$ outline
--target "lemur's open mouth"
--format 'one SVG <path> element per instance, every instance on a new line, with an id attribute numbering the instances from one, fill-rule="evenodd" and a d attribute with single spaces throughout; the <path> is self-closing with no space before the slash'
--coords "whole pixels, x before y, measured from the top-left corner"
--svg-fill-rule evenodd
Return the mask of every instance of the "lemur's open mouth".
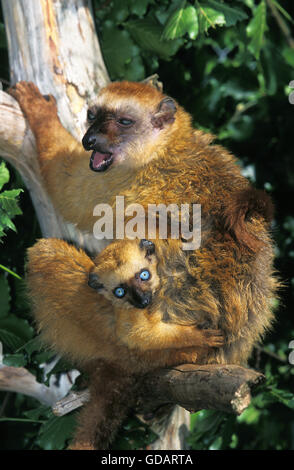
<path id="1" fill-rule="evenodd" d="M 90 161 L 90 166 L 91 170 L 98 172 L 102 172 L 108 169 L 113 162 L 114 158 L 112 153 L 105 153 L 94 150 L 91 156 Z"/>

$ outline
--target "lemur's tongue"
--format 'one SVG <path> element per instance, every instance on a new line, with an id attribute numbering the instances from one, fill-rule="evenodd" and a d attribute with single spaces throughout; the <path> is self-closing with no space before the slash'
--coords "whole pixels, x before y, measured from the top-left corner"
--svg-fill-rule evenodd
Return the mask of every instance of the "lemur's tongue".
<path id="1" fill-rule="evenodd" d="M 112 154 L 110 153 L 104 153 L 94 150 L 91 156 L 90 161 L 90 168 L 94 171 L 105 171 L 111 164 L 113 160 Z"/>

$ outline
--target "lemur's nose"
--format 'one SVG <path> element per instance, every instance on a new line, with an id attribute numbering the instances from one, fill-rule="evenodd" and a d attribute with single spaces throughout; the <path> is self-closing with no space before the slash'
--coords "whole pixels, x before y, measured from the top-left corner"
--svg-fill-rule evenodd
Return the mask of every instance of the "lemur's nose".
<path id="1" fill-rule="evenodd" d="M 87 150 L 93 150 L 97 142 L 97 138 L 95 134 L 87 132 L 84 136 L 82 140 L 82 143 L 86 151 Z"/>
<path id="2" fill-rule="evenodd" d="M 152 299 L 152 292 L 150 291 L 145 291 L 145 292 L 139 289 L 133 288 L 134 289 L 130 289 L 129 294 L 130 292 L 130 302 L 137 308 L 145 308 L 151 303 Z"/>
<path id="3" fill-rule="evenodd" d="M 143 307 L 147 307 L 151 302 L 152 296 L 151 292 L 146 292 L 144 296 L 142 296 L 141 302 Z"/>

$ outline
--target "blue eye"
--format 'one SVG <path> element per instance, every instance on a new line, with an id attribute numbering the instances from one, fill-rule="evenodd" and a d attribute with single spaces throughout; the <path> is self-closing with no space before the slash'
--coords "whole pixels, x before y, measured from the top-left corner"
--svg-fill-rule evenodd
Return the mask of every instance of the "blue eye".
<path id="1" fill-rule="evenodd" d="M 126 292 L 124 288 L 122 287 L 118 287 L 114 289 L 114 295 L 119 298 L 121 298 L 125 296 Z"/>
<path id="2" fill-rule="evenodd" d="M 146 281 L 149 280 L 150 276 L 150 272 L 146 269 L 141 271 L 139 276 L 142 281 Z"/>

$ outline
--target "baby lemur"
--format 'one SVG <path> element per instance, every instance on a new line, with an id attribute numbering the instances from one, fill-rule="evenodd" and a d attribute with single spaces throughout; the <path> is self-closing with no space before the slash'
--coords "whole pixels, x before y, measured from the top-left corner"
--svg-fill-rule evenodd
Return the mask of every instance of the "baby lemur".
<path id="1" fill-rule="evenodd" d="M 93 261 L 82 251 L 58 239 L 41 239 L 28 251 L 27 282 L 35 320 L 45 342 L 56 351 L 67 356 L 90 375 L 91 400 L 80 413 L 80 424 L 71 448 L 106 448 L 131 403 L 132 390 L 135 386 L 134 377 L 154 369 L 184 363 L 206 363 L 224 343 L 224 337 L 220 329 L 212 329 L 205 325 L 197 325 L 197 321 L 184 325 L 164 321 L 164 312 L 160 310 L 163 305 L 158 296 L 163 281 L 158 273 L 158 262 L 154 243 L 146 240 L 133 240 L 117 241 L 105 248 Z"/>

